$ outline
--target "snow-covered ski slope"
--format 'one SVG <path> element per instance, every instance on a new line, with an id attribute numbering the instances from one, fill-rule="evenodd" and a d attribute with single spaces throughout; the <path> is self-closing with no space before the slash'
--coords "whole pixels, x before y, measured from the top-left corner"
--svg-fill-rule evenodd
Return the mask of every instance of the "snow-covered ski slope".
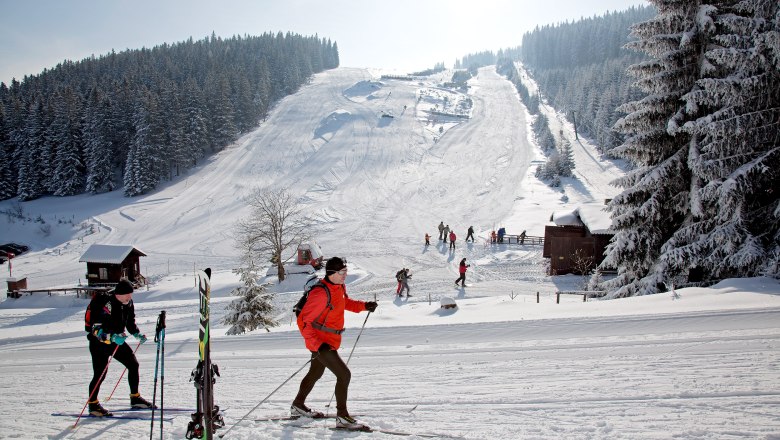
<path id="1" fill-rule="evenodd" d="M 573 208 L 575 203 L 601 203 L 615 192 L 607 183 L 621 172 L 582 141 L 590 160 L 577 161 L 578 178 L 565 181 L 563 192 L 549 188 L 532 177 L 534 164 L 544 159 L 529 135 L 530 118 L 510 84 L 486 67 L 471 82 L 472 118 L 466 121 L 430 117 L 423 111 L 431 106 L 421 89 L 437 87 L 448 75 L 414 81 L 383 80 L 367 69 L 340 68 L 317 75 L 312 82 L 279 103 L 262 125 L 207 161 L 200 168 L 146 196 L 127 199 L 118 194 L 41 199 L 22 204 L 25 214 L 58 225 L 45 237 L 36 224 L 1 220 L 0 240 L 29 243 L 34 249 L 12 261 L 14 276 L 27 277 L 30 288 L 76 284 L 86 270 L 78 258 L 91 243 L 132 244 L 147 253 L 140 268 L 155 283 L 134 297 L 140 327 L 150 336 L 160 310 L 166 310 L 165 405 L 194 408 L 195 390 L 188 378 L 197 361 L 198 301 L 192 270 L 212 267 L 212 356 L 222 374 L 215 387 L 215 402 L 225 409 L 225 420 L 229 427 L 309 359 L 289 313 L 305 281 L 297 274 L 274 287 L 280 327 L 229 337 L 220 321 L 238 279 L 229 270 L 238 263 L 231 229 L 238 218 L 248 215 L 242 199 L 255 187 L 289 187 L 320 225 L 314 236 L 327 256 L 339 255 L 349 260 L 348 291 L 353 298 L 380 300 L 376 314 L 349 314 L 342 355 L 346 359 L 364 321 L 367 325 L 351 360 L 350 408 L 364 422 L 382 429 L 486 439 L 779 438 L 780 422 L 775 411 L 780 395 L 780 288 L 776 280 L 760 279 L 728 283 L 713 289 L 687 289 L 653 297 L 583 303 L 580 297 L 564 296 L 558 305 L 552 291 L 576 288 L 580 277 L 547 277 L 540 247 L 510 245 L 486 246 L 482 240 L 493 227 L 505 226 L 510 233 L 542 234 L 553 210 Z M 91 371 L 82 322 L 86 300 L 45 294 L 0 303 L 0 409 L 15 416 L 0 419 L 0 438 L 147 438 L 150 424 L 137 420 L 84 420 L 75 432 L 68 428 L 72 421 L 49 414 L 78 412 L 84 403 Z M 316 438 L 383 438 L 383 434 L 338 433 L 327 428 L 332 421 L 317 421 L 322 428 L 303 429 L 253 419 L 285 415 L 297 389 L 300 374 L 228 435 L 236 439 Z M 128 406 L 127 385 L 121 383 L 113 400 L 105 401 L 123 369 L 114 363 L 100 394 L 108 410 Z M 151 400 L 155 351 L 151 341 L 139 349 L 142 395 Z M 306 403 L 317 410 L 327 410 L 335 380 L 327 372 Z M 411 299 L 393 299 L 395 272 L 402 267 L 412 268 Z M 189 415 L 165 414 L 165 439 L 183 439 Z M 459 234 L 454 253 L 437 240 L 439 220 Z M 453 286 L 459 260 L 466 257 L 471 265 L 465 290 Z M 457 300 L 457 310 L 441 310 L 437 301 L 445 295 Z M 480 237 L 476 243 L 462 243 L 470 224 Z M 425 231 L 433 235 L 431 247 L 423 247 Z M 0 210 L 10 209 L 15 201 L 3 201 Z"/>

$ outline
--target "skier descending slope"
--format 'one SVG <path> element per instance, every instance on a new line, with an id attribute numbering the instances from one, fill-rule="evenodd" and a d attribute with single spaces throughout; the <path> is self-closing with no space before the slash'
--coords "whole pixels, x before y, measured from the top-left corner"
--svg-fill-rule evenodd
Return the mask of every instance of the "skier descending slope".
<path id="1" fill-rule="evenodd" d="M 326 262 L 326 276 L 309 293 L 308 298 L 297 319 L 298 326 L 312 357 L 309 371 L 301 381 L 298 393 L 291 406 L 291 415 L 314 418 L 320 418 L 324 415 L 305 406 L 305 400 L 327 367 L 337 378 L 335 389 L 337 413 L 336 422 L 337 428 L 353 430 L 369 430 L 370 428 L 350 416 L 347 407 L 348 388 L 351 376 L 351 372 L 338 353 L 344 328 L 344 310 L 356 313 L 366 310 L 372 312 L 376 310 L 377 303 L 353 300 L 348 297 L 344 283 L 347 275 L 346 260 L 334 256 Z"/>

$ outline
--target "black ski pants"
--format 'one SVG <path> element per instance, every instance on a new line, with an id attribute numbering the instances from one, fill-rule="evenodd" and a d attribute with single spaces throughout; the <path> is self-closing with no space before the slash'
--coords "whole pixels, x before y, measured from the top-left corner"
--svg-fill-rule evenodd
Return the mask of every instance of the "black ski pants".
<path id="1" fill-rule="evenodd" d="M 128 344 L 121 344 L 118 349 L 115 343 L 106 344 L 90 338 L 89 343 L 89 348 L 92 359 L 93 377 L 90 383 L 88 391 L 92 397 L 93 401 L 98 399 L 101 384 L 105 376 L 101 378 L 101 376 L 108 363 L 111 356 L 116 348 L 115 359 L 127 368 L 127 376 L 131 394 L 138 394 L 139 378 L 139 364 L 132 350 Z"/>
<path id="2" fill-rule="evenodd" d="M 301 382 L 298 393 L 293 403 L 299 405 L 303 405 L 307 397 L 312 390 L 317 381 L 321 378 L 326 368 L 332 372 L 336 377 L 335 393 L 337 412 L 337 416 L 344 416 L 349 415 L 347 408 L 348 389 L 351 378 L 351 372 L 336 350 L 329 349 L 317 352 L 312 352 L 312 358 L 309 371 Z"/>

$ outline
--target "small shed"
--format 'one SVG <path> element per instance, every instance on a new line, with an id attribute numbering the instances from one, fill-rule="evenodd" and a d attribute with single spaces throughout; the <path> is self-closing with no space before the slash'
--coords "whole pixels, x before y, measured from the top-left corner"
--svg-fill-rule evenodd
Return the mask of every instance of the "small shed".
<path id="1" fill-rule="evenodd" d="M 310 265 L 316 269 L 320 269 L 323 261 L 323 254 L 321 249 L 317 243 L 313 241 L 307 243 L 303 243 L 298 246 L 297 255 L 297 265 Z"/>
<path id="2" fill-rule="evenodd" d="M 19 291 L 27 289 L 27 277 L 19 279 L 11 277 L 7 279 L 7 296 L 11 298 L 19 298 L 20 296 Z"/>
<path id="3" fill-rule="evenodd" d="M 78 261 L 87 263 L 86 279 L 89 286 L 115 285 L 121 278 L 126 278 L 135 284 L 145 284 L 145 279 L 140 271 L 140 257 L 147 255 L 132 245 L 110 245 L 92 244 Z"/>
<path id="4" fill-rule="evenodd" d="M 553 213 L 552 220 L 556 225 L 545 227 L 545 235 L 543 256 L 550 258 L 550 275 L 560 275 L 579 272 L 577 259 L 592 259 L 593 268 L 598 265 L 604 260 L 604 252 L 614 234 L 611 228 L 611 220 L 603 205 L 582 205 L 572 210 Z"/>

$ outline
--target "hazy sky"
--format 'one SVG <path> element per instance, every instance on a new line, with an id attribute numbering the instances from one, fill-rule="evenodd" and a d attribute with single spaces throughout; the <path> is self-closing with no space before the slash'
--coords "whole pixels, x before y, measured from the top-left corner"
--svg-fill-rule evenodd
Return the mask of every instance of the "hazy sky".
<path id="1" fill-rule="evenodd" d="M 349 67 L 374 67 L 410 71 L 433 67 L 436 62 L 443 62 L 449 67 L 466 54 L 519 46 L 524 33 L 539 25 L 569 21 L 648 3 L 644 0 L 404 0 L 225 0 L 221 1 L 177 0 L 0 0 L 0 82 L 9 83 L 13 76 L 20 80 L 27 74 L 36 74 L 67 59 L 77 61 L 94 54 L 98 56 L 114 50 L 119 51 L 182 41 L 190 37 L 200 39 L 214 32 L 221 37 L 279 31 L 326 37 L 338 43 L 341 65 Z"/>

